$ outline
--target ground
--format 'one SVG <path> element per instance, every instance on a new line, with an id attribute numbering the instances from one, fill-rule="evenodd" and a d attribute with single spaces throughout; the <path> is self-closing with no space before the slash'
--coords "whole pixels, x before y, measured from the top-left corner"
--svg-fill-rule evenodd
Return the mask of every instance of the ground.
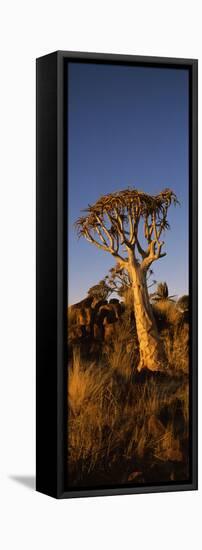
<path id="1" fill-rule="evenodd" d="M 138 345 L 135 329 L 135 320 L 127 308 L 122 310 L 121 316 L 111 323 L 112 331 L 99 332 L 99 338 L 95 338 L 93 331 L 83 329 L 79 332 L 77 323 L 69 321 L 68 403 L 68 485 L 73 487 L 104 486 L 135 484 L 165 483 L 189 480 L 189 386 L 188 357 L 189 353 L 188 342 L 189 328 L 187 314 L 177 312 L 175 304 L 163 303 L 153 306 L 160 334 L 164 344 L 167 360 L 164 373 L 151 373 L 146 369 L 140 373 L 137 372 L 138 356 Z"/>

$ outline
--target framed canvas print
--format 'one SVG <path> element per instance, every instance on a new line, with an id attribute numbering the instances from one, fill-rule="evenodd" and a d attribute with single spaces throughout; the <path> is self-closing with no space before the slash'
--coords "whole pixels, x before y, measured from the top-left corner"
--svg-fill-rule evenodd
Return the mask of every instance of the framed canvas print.
<path id="1" fill-rule="evenodd" d="M 59 51 L 37 59 L 37 295 L 36 444 L 36 490 L 58 498 L 170 491 L 197 489 L 197 116 L 197 60 L 64 52 Z"/>

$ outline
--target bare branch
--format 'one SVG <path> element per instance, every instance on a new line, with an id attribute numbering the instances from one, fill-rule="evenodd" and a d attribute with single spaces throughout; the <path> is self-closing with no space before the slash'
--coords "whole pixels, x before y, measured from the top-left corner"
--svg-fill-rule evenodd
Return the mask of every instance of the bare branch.
<path id="1" fill-rule="evenodd" d="M 97 246 L 98 248 L 110 253 L 111 253 L 114 258 L 118 260 L 124 265 L 126 265 L 128 261 L 127 258 L 122 257 L 118 252 L 109 246 L 104 245 L 99 242 L 90 234 L 89 230 L 86 229 L 85 231 L 85 235 L 84 235 L 86 239 L 87 240 L 91 243 Z"/>
<path id="2" fill-rule="evenodd" d="M 139 254 L 143 257 L 141 258 L 145 258 L 146 256 L 146 252 L 142 247 L 140 244 L 139 239 L 138 241 L 138 237 L 136 237 L 136 239 L 135 243 L 137 247 Z"/>
<path id="3" fill-rule="evenodd" d="M 96 214 L 96 218 L 98 222 L 102 228 L 104 232 L 109 240 L 109 241 L 111 244 L 111 248 L 113 248 L 113 239 L 106 227 L 106 225 L 105 225 L 103 220 L 101 220 L 101 218 L 97 215 L 99 214 Z"/>
<path id="4" fill-rule="evenodd" d="M 87 240 L 92 243 L 96 245 L 99 248 L 105 251 L 107 251 L 111 252 L 110 248 L 107 246 L 98 242 L 90 233 L 86 228 L 85 233 L 84 235 L 86 239 Z"/>
<path id="5" fill-rule="evenodd" d="M 133 242 L 134 237 L 134 233 L 133 220 L 131 211 L 129 211 L 129 217 L 128 215 L 129 219 L 130 235 L 130 237 L 129 241 L 131 245 Z"/>
<path id="6" fill-rule="evenodd" d="M 154 261 L 164 257 L 165 255 L 166 257 L 166 253 L 161 253 L 162 246 L 164 245 L 164 241 L 159 242 L 154 239 L 153 239 L 150 244 L 148 248 L 148 254 L 144 259 L 142 262 L 141 267 L 142 271 L 146 271 L 151 265 Z"/>
<path id="7" fill-rule="evenodd" d="M 100 226 L 96 226 L 95 229 L 95 230 L 98 234 L 101 240 L 105 246 L 108 246 L 106 241 L 103 236 L 99 227 Z"/>

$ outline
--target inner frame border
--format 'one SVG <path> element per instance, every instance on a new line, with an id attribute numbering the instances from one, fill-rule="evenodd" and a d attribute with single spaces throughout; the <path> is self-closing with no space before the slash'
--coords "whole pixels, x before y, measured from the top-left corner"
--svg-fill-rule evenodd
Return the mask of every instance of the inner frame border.
<path id="1" fill-rule="evenodd" d="M 167 58 L 74 52 L 57 51 L 57 58 L 57 167 L 58 189 L 57 201 L 58 245 L 57 270 L 58 275 L 57 326 L 58 347 L 57 352 L 57 400 L 58 406 L 57 413 L 57 498 L 63 498 L 133 494 L 194 490 L 198 489 L 198 347 L 198 217 L 197 213 L 198 205 L 198 61 L 190 59 Z M 69 62 L 80 63 L 138 66 L 173 69 L 189 69 L 189 289 L 191 301 L 190 350 L 190 369 L 189 373 L 190 401 L 190 459 L 191 479 L 187 482 L 172 482 L 165 484 L 161 482 L 148 485 L 131 486 L 127 485 L 76 489 L 67 489 L 67 435 L 68 429 L 67 388 L 67 318 L 68 262 L 68 231 L 67 226 L 68 212 L 68 100 L 67 67 Z"/>

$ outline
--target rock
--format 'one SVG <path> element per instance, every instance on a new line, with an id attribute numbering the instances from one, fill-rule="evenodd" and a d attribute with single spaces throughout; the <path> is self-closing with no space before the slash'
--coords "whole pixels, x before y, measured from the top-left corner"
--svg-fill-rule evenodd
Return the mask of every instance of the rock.
<path id="1" fill-rule="evenodd" d="M 107 340 L 111 340 L 113 338 L 114 332 L 114 325 L 113 323 L 109 324 L 108 324 L 104 322 L 103 324 L 104 326 L 104 338 L 105 342 Z"/>
<path id="2" fill-rule="evenodd" d="M 71 329 L 71 334 L 70 332 L 71 338 L 72 340 L 76 340 L 82 338 L 83 334 L 83 326 L 76 326 Z"/>
<path id="3" fill-rule="evenodd" d="M 102 340 L 103 336 L 103 327 L 99 325 L 96 322 L 93 326 L 93 335 L 96 340 Z"/>

